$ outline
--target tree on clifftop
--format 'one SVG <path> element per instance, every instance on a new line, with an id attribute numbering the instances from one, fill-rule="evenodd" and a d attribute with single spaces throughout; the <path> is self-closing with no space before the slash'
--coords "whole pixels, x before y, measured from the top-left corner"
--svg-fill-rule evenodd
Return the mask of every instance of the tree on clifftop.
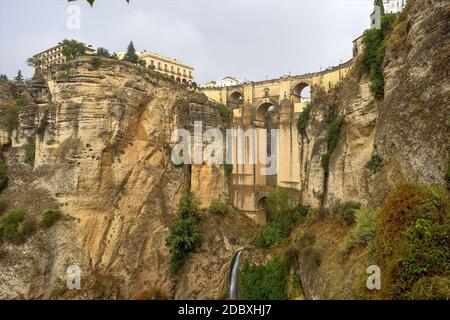
<path id="1" fill-rule="evenodd" d="M 16 77 L 13 79 L 18 83 L 23 83 L 24 80 L 21 70 L 19 70 Z"/>
<path id="2" fill-rule="evenodd" d="M 127 51 L 123 59 L 125 61 L 127 61 L 136 64 L 139 62 L 139 58 L 137 54 L 132 40 L 128 46 Z"/>
<path id="3" fill-rule="evenodd" d="M 86 46 L 82 43 L 75 40 L 69 40 L 65 39 L 62 43 L 63 47 L 62 48 L 62 52 L 66 59 L 69 60 L 74 59 L 79 56 L 85 53 L 86 51 Z"/>
<path id="4" fill-rule="evenodd" d="M 102 57 L 110 58 L 111 56 L 108 50 L 102 47 L 99 47 L 97 50 L 97 51 L 96 55 Z"/>

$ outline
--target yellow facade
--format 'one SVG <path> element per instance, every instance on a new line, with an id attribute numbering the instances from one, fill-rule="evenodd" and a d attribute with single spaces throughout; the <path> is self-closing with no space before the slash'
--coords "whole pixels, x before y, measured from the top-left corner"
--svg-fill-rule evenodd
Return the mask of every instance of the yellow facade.
<path id="1" fill-rule="evenodd" d="M 146 62 L 147 67 L 153 66 L 154 70 L 161 73 L 165 74 L 176 80 L 180 82 L 187 83 L 192 83 L 194 79 L 194 68 L 193 68 L 182 63 L 175 59 L 170 58 L 154 53 L 146 51 L 141 52 L 137 52 L 138 57 Z M 123 59 L 126 53 L 127 52 L 120 52 L 117 54 L 119 59 Z"/>

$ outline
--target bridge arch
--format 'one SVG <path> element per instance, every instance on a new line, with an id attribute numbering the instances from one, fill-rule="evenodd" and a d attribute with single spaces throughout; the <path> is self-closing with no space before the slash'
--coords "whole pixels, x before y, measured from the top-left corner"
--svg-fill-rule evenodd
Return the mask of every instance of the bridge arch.
<path id="1" fill-rule="evenodd" d="M 293 103 L 298 103 L 306 101 L 309 101 L 311 97 L 311 84 L 306 81 L 297 81 L 291 88 L 291 92 Z"/>
<path id="2" fill-rule="evenodd" d="M 265 100 L 258 104 L 256 108 L 255 109 L 255 120 L 259 122 L 263 122 L 265 121 L 265 117 L 268 111 L 270 111 L 276 108 L 278 108 L 278 103 L 271 99 L 265 99 Z"/>
<path id="3" fill-rule="evenodd" d="M 235 90 L 231 92 L 228 97 L 228 101 L 234 104 L 239 104 L 243 102 L 243 96 L 241 92 L 237 90 Z"/>

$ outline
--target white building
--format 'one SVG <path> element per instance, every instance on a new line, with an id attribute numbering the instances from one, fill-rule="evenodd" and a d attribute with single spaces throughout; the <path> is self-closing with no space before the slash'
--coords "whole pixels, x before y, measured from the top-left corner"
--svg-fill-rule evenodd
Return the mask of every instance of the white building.
<path id="1" fill-rule="evenodd" d="M 406 5 L 406 0 L 385 0 L 383 1 L 384 9 L 385 13 L 397 13 L 401 12 Z"/>
<path id="2" fill-rule="evenodd" d="M 407 0 L 374 0 L 374 10 L 370 17 L 371 23 L 371 29 L 379 29 L 381 26 L 381 16 L 384 14 L 397 13 L 401 12 L 406 5 Z"/>
<path id="3" fill-rule="evenodd" d="M 235 78 L 230 76 L 226 76 L 226 77 L 220 79 L 216 81 L 211 81 L 206 83 L 201 86 L 203 88 L 215 88 L 213 87 L 219 88 L 233 86 L 241 84 L 242 83 Z"/>

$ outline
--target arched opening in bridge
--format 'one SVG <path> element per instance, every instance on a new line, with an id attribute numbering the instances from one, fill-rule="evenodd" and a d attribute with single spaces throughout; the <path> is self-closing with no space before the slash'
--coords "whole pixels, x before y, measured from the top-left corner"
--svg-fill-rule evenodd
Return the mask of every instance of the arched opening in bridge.
<path id="1" fill-rule="evenodd" d="M 300 82 L 302 83 L 299 83 L 294 87 L 292 91 L 293 101 L 295 103 L 301 103 L 306 104 L 310 102 L 311 98 L 311 87 L 306 83 Z"/>
<path id="2" fill-rule="evenodd" d="M 255 119 L 257 122 L 258 126 L 263 126 L 267 128 L 270 124 L 275 118 L 277 111 L 277 109 L 273 102 L 266 102 L 260 105 L 259 105 L 256 111 L 256 115 Z"/>
<path id="3" fill-rule="evenodd" d="M 243 102 L 243 98 L 241 93 L 237 91 L 234 91 L 229 97 L 229 102 L 233 103 L 234 104 L 241 104 Z"/>

